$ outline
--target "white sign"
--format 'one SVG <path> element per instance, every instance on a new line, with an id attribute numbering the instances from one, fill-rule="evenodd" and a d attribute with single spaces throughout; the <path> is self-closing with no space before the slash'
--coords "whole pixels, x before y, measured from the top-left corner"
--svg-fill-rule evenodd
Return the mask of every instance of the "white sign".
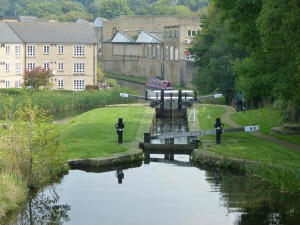
<path id="1" fill-rule="evenodd" d="M 126 99 L 129 95 L 125 93 L 120 93 L 120 97 L 126 97 Z"/>
<path id="2" fill-rule="evenodd" d="M 222 96 L 222 94 L 216 94 L 215 93 L 214 98 L 221 98 Z"/>
<path id="3" fill-rule="evenodd" d="M 200 136 L 207 135 L 216 134 L 216 130 L 215 129 L 213 130 L 198 131 L 192 132 L 186 132 L 174 133 L 162 134 L 158 137 L 161 139 L 176 138 L 185 137 Z"/>
<path id="4" fill-rule="evenodd" d="M 259 125 L 254 125 L 252 126 L 246 126 L 244 127 L 244 131 L 248 132 L 259 131 Z"/>

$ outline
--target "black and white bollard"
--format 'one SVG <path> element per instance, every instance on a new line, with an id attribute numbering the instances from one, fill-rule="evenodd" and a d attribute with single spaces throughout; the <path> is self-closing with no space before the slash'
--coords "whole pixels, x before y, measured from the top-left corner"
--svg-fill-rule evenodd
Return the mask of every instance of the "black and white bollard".
<path id="1" fill-rule="evenodd" d="M 216 121 L 214 126 L 216 129 L 216 144 L 221 144 L 221 135 L 223 130 L 224 124 L 221 123 L 220 118 L 216 118 Z"/>
<path id="2" fill-rule="evenodd" d="M 123 124 L 123 120 L 124 119 L 120 118 L 119 117 L 118 122 L 119 123 L 115 124 L 116 131 L 117 129 L 118 139 L 118 143 L 121 144 L 123 143 L 123 129 L 125 126 L 124 122 Z"/>

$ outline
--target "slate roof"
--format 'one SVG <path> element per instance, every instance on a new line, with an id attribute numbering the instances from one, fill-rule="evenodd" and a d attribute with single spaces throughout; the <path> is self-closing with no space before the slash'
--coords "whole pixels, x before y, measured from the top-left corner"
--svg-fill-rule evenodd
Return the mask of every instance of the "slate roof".
<path id="1" fill-rule="evenodd" d="M 0 43 L 22 43 L 22 41 L 10 27 L 4 22 L 0 22 Z"/>
<path id="2" fill-rule="evenodd" d="M 71 44 L 69 43 L 86 44 L 96 44 L 97 42 L 96 36 L 92 25 L 85 23 L 70 23 L 48 22 L 33 22 L 29 23 L 19 22 L 7 22 L 8 26 L 24 41 L 22 42 L 31 43 L 66 43 Z"/>
<path id="3" fill-rule="evenodd" d="M 139 35 L 136 41 L 136 43 L 162 43 L 162 42 L 159 37 L 155 35 L 145 31 L 142 31 Z"/>
<path id="4" fill-rule="evenodd" d="M 124 33 L 119 31 L 114 37 L 112 40 L 112 42 L 118 43 L 122 42 L 120 43 L 129 42 L 134 42 L 134 41 L 131 37 Z"/>

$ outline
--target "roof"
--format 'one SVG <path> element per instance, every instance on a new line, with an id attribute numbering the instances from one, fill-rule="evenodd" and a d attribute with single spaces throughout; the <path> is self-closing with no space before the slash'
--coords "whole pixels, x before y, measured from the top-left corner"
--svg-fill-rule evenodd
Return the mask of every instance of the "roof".
<path id="1" fill-rule="evenodd" d="M 12 29 L 4 22 L 0 22 L 0 28 L 1 32 L 0 37 L 0 43 L 22 43 L 22 41 Z"/>
<path id="2" fill-rule="evenodd" d="M 8 26 L 21 38 L 23 42 L 30 43 L 70 43 L 93 44 L 97 44 L 96 36 L 94 31 L 93 26 L 87 23 L 63 23 L 55 22 L 57 23 L 41 22 L 33 22 L 29 23 L 19 22 L 7 22 Z"/>
<path id="3" fill-rule="evenodd" d="M 136 43 L 162 43 L 162 42 L 159 37 L 155 35 L 145 31 L 142 31 L 139 35 L 139 36 L 136 41 Z"/>
<path id="4" fill-rule="evenodd" d="M 96 28 L 102 28 L 103 26 L 103 22 L 108 21 L 108 19 L 99 17 L 97 17 L 94 21 L 93 25 L 95 29 Z"/>
<path id="5" fill-rule="evenodd" d="M 122 32 L 119 31 L 114 37 L 112 40 L 112 42 L 123 42 L 121 43 L 128 42 L 134 42 L 134 40 L 126 34 Z"/>

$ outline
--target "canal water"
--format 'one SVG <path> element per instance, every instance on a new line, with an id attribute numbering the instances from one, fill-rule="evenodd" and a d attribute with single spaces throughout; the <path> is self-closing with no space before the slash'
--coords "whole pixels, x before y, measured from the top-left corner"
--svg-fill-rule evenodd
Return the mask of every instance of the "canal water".
<path id="1" fill-rule="evenodd" d="M 119 183 L 116 171 L 103 172 L 76 170 L 71 170 L 59 183 L 46 188 L 27 204 L 27 207 L 19 217 L 18 224 L 50 224 L 97 225 L 101 224 L 110 225 L 132 225 L 136 224 L 151 225 L 156 224 L 173 225 L 202 224 L 223 225 L 251 224 L 260 225 L 299 224 L 300 218 L 300 211 L 299 196 L 292 196 L 285 193 L 280 193 L 265 183 L 237 174 L 196 167 L 191 164 L 188 156 L 176 155 L 174 161 L 165 160 L 163 155 L 152 155 L 149 164 L 144 163 L 140 166 L 122 170 L 124 176 Z"/>

